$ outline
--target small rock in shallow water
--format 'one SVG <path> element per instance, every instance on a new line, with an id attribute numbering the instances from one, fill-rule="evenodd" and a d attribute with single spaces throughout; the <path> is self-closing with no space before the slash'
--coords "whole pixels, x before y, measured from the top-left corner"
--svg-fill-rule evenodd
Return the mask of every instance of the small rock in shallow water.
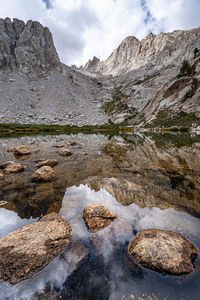
<path id="1" fill-rule="evenodd" d="M 86 224 L 89 230 L 89 231 L 94 232 L 103 228 L 109 225 L 117 216 L 109 211 L 105 206 L 98 204 L 91 204 L 84 209 L 83 217 Z"/>
<path id="2" fill-rule="evenodd" d="M 6 161 L 6 162 L 0 165 L 0 169 L 4 170 L 6 167 L 10 165 L 16 163 L 12 161 Z"/>
<path id="3" fill-rule="evenodd" d="M 8 149 L 7 152 L 12 153 L 13 153 L 15 149 L 16 148 L 12 147 Z"/>
<path id="4" fill-rule="evenodd" d="M 71 232 L 71 226 L 60 216 L 55 213 L 52 213 L 41 218 L 40 221 L 27 225 L 5 236 L 0 239 L 0 280 L 4 280 L 14 284 L 24 279 L 30 278 L 35 273 L 43 268 L 55 257 L 69 245 Z"/>
<path id="5" fill-rule="evenodd" d="M 53 167 L 57 165 L 58 163 L 59 162 L 55 159 L 49 159 L 47 160 L 41 161 L 36 164 L 36 167 L 40 168 L 40 167 L 44 166 L 48 166 Z"/>
<path id="6" fill-rule="evenodd" d="M 23 165 L 12 161 L 8 161 L 10 162 L 7 162 L 0 166 L 2 168 L 4 173 L 16 173 L 23 172 L 25 168 Z"/>
<path id="7" fill-rule="evenodd" d="M 194 269 L 193 261 L 197 255 L 197 253 L 192 243 L 180 235 L 175 232 L 156 229 L 148 229 L 140 232 L 132 241 L 130 245 L 128 250 L 129 254 L 133 257 L 135 261 L 143 266 L 154 270 L 160 272 L 165 272 L 171 274 L 178 275 L 182 274 L 191 273 Z"/>
<path id="8" fill-rule="evenodd" d="M 59 153 L 60 156 L 71 156 L 72 154 L 72 153 L 69 149 L 65 148 L 64 148 L 60 150 Z"/>
<path id="9" fill-rule="evenodd" d="M 21 146 L 15 148 L 14 150 L 14 154 L 17 155 L 27 155 L 31 153 L 31 151 L 29 147 L 25 145 L 21 145 Z"/>
<path id="10" fill-rule="evenodd" d="M 49 166 L 43 166 L 41 167 L 36 171 L 35 172 L 32 176 L 32 178 L 31 176 L 32 181 L 40 182 L 41 181 L 51 181 L 56 175 L 53 169 Z"/>

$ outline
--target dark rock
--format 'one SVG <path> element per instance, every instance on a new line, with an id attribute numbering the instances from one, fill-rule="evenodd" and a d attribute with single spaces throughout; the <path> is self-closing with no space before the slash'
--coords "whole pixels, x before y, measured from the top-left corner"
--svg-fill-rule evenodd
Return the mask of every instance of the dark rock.
<path id="1" fill-rule="evenodd" d="M 40 221 L 27 225 L 7 235 L 0 239 L 0 279 L 15 284 L 24 279 L 30 278 L 34 274 L 43 268 L 55 257 L 68 246 L 70 241 L 71 227 L 62 217 L 54 213 L 52 213 L 41 218 Z"/>
<path id="2" fill-rule="evenodd" d="M 165 231 L 157 229 L 148 229 L 140 232 L 132 241 L 129 247 L 128 251 L 131 256 L 135 261 L 143 266 L 159 272 L 165 272 L 171 274 L 178 275 L 187 273 L 191 273 L 194 269 L 193 261 L 197 255 L 197 253 L 192 243 L 180 235 L 175 232 L 169 231 Z"/>
<path id="3" fill-rule="evenodd" d="M 89 231 L 94 232 L 99 230 L 109 225 L 117 216 L 109 211 L 105 206 L 98 204 L 91 204 L 84 209 L 83 217 L 86 224 L 89 230 Z"/>

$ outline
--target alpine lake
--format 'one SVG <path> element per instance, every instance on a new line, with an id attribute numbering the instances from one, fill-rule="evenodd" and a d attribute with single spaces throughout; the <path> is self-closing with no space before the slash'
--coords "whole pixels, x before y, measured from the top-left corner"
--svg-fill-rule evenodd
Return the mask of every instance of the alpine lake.
<path id="1" fill-rule="evenodd" d="M 193 243 L 198 252 L 200 248 L 200 135 L 193 133 L 125 133 L 105 132 L 86 134 L 78 132 L 74 134 L 40 134 L 36 135 L 0 134 L 0 164 L 9 161 L 18 162 L 26 166 L 25 171 L 15 174 L 4 174 L 0 181 L 0 237 L 33 222 L 37 222 L 42 216 L 52 212 L 60 214 L 72 226 L 72 237 L 75 242 L 54 259 L 43 269 L 30 278 L 13 285 L 8 282 L 0 281 L 0 300 L 30 299 L 103 300 L 200 300 L 200 260 L 198 256 L 194 263 L 195 271 L 190 274 L 178 276 L 155 272 L 132 262 L 128 254 L 127 247 L 140 230 L 151 228 L 175 231 Z M 83 219 L 83 211 L 86 206 L 93 203 L 104 204 L 110 211 L 118 216 L 110 225 L 94 233 L 89 232 Z M 44 183 L 36 183 L 31 181 L 32 174 L 37 170 L 36 163 L 43 159 L 58 159 L 58 164 L 53 168 L 57 176 L 53 181 Z M 7 150 L 20 145 L 26 145 L 32 150 L 30 155 L 16 158 L 13 153 Z M 59 156 L 58 152 L 62 147 L 66 147 L 72 151 L 72 155 L 68 157 Z M 110 190 L 103 187 L 98 188 L 99 182 L 113 180 L 116 185 L 110 185 Z M 139 188 L 133 192 L 123 182 L 133 183 Z"/>

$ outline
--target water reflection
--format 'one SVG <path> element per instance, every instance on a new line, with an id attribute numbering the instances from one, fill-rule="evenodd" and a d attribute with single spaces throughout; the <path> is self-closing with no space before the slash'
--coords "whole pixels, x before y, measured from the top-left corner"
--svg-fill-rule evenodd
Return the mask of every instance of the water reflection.
<path id="1" fill-rule="evenodd" d="M 80 134 L 72 136 L 26 137 L 18 139 L 5 139 L 0 145 L 0 163 L 10 160 L 15 160 L 12 153 L 8 153 L 7 149 L 20 144 L 26 144 L 32 148 L 31 157 L 21 163 L 27 166 L 25 173 L 5 175 L 0 182 L 0 201 L 8 201 L 0 207 L 0 237 L 10 232 L 34 221 L 44 214 L 54 211 L 61 214 L 72 226 L 73 238 L 70 248 L 56 258 L 44 269 L 31 278 L 13 286 L 4 282 L 0 282 L 0 300 L 23 299 L 82 299 L 125 299 L 176 299 L 200 299 L 199 283 L 200 277 L 199 269 L 200 265 L 199 258 L 195 263 L 196 268 L 194 274 L 177 277 L 167 275 L 163 276 L 134 264 L 127 255 L 127 248 L 130 241 L 141 229 L 156 228 L 176 231 L 192 241 L 196 247 L 200 249 L 200 184 L 199 180 L 200 160 L 199 152 L 200 144 L 197 137 L 190 142 L 184 137 L 187 145 L 175 144 L 172 139 L 151 134 L 148 138 L 131 135 L 113 137 L 109 140 L 106 136 L 96 135 L 90 136 Z M 111 225 L 96 233 L 89 234 L 82 217 L 84 207 L 91 203 L 101 203 L 119 216 Z M 32 173 L 36 170 L 35 161 L 41 158 L 58 159 L 58 164 L 54 169 L 57 175 L 53 182 L 42 184 L 33 184 L 30 180 Z M 69 158 L 58 157 L 58 147 L 61 143 L 73 150 L 73 155 Z M 70 140 L 77 141 L 76 145 L 70 147 Z"/>

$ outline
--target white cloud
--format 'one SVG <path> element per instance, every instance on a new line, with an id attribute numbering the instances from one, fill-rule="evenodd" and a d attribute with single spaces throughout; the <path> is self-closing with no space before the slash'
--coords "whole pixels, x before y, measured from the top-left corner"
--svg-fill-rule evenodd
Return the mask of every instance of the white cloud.
<path id="1" fill-rule="evenodd" d="M 200 26 L 199 22 L 200 0 L 194 0 L 106 0 L 51 0 L 52 4 L 52 8 L 47 10 L 44 0 L 19 0 L 15 1 L 11 0 L 0 0 L 0 17 L 16 17 L 25 21 L 29 19 L 36 20 L 48 27 L 52 32 L 57 50 L 62 61 L 68 64 L 84 64 L 87 60 L 95 55 L 104 60 L 119 44 L 127 35 L 134 35 L 140 38 L 144 38 L 150 30 L 157 34 L 161 31 L 169 31 L 177 29 L 188 29 Z"/>

